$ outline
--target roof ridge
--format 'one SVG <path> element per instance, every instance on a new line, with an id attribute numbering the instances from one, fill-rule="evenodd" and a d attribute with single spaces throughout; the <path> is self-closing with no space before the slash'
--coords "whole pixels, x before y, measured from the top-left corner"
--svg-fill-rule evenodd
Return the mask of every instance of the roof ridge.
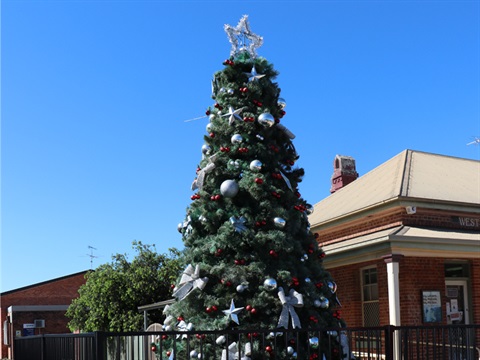
<path id="1" fill-rule="evenodd" d="M 399 192 L 399 196 L 408 196 L 411 175 L 412 161 L 413 151 L 409 149 L 407 149 L 403 152 L 405 153 L 405 157 L 403 165 L 403 172 L 400 181 L 399 188 L 400 186 Z"/>

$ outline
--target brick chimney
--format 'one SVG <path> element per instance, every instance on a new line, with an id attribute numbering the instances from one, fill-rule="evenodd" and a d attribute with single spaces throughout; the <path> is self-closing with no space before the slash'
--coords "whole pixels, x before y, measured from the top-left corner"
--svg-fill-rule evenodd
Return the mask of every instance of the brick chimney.
<path id="1" fill-rule="evenodd" d="M 334 161 L 334 171 L 331 180 L 332 185 L 331 186 L 330 192 L 333 193 L 352 182 L 358 178 L 358 174 L 356 171 L 355 159 L 352 158 L 352 157 L 340 155 L 336 155 Z"/>

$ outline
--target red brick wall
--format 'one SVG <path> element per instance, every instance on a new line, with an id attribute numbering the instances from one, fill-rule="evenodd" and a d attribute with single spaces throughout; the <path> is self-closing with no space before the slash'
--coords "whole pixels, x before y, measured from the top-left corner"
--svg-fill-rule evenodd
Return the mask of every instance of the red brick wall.
<path id="1" fill-rule="evenodd" d="M 423 325 L 422 300 L 422 290 L 439 290 L 442 298 L 442 315 L 443 323 L 446 324 L 446 313 L 444 297 L 445 297 L 445 284 L 444 267 L 445 259 L 437 258 L 428 258 L 411 257 L 407 258 L 403 258 L 400 264 L 399 274 L 400 288 L 400 303 L 401 323 L 405 325 Z"/>
<path id="2" fill-rule="evenodd" d="M 373 266 L 377 267 L 379 295 L 380 321 L 380 326 L 389 324 L 388 305 L 388 289 L 387 282 L 386 265 L 382 258 L 378 260 L 336 268 L 327 269 L 332 275 L 337 285 L 337 295 L 342 306 L 342 317 L 346 322 L 348 327 L 363 327 L 363 322 L 361 269 L 366 267 Z"/>
<path id="3" fill-rule="evenodd" d="M 441 228 L 467 230 L 479 230 L 474 227 L 470 228 L 462 227 L 459 222 L 455 221 L 454 218 L 460 216 L 469 216 L 469 214 L 461 213 L 457 213 L 453 214 L 447 211 L 424 209 L 419 208 L 414 215 L 407 214 L 404 207 L 399 207 L 394 209 L 390 209 L 383 213 L 381 212 L 360 218 L 333 228 L 318 229 L 312 228 L 312 231 L 318 233 L 318 239 L 320 246 L 324 245 L 367 234 L 401 225 L 422 227 Z"/>
<path id="4" fill-rule="evenodd" d="M 399 263 L 400 303 L 401 325 L 423 325 L 422 302 L 422 290 L 439 290 L 442 298 L 442 324 L 446 324 L 446 307 L 444 265 L 446 259 L 413 257 L 403 257 Z M 381 326 L 389 324 L 388 284 L 386 265 L 382 258 L 375 261 L 328 269 L 337 283 L 337 294 L 342 306 L 342 316 L 349 327 L 356 327 L 363 326 L 360 269 L 374 264 L 377 268 L 379 293 L 380 323 Z M 471 264 L 470 291 L 472 301 L 471 314 L 474 324 L 480 324 L 480 310 L 480 259 L 469 260 Z"/>
<path id="5" fill-rule="evenodd" d="M 472 259 L 471 262 L 471 266 L 470 271 L 471 275 L 470 277 L 471 281 L 472 305 L 470 310 L 473 321 L 473 324 L 480 324 L 480 259 Z M 480 338 L 479 341 L 480 344 Z"/>
<path id="6" fill-rule="evenodd" d="M 74 298 L 78 297 L 78 290 L 81 285 L 85 283 L 85 271 L 68 276 L 41 283 L 16 290 L 5 292 L 1 294 L 1 309 L 0 313 L 1 319 L 1 325 L 7 319 L 7 308 L 11 306 L 44 305 L 69 305 Z M 12 334 L 14 335 L 16 330 L 22 330 L 24 323 L 33 323 L 35 319 L 44 319 L 46 327 L 41 330 L 36 328 L 36 335 L 40 330 L 44 333 L 64 333 L 69 332 L 67 327 L 68 319 L 63 315 L 66 313 L 62 312 L 15 312 L 13 315 Z M 0 347 L 0 358 L 6 358 L 9 354 L 8 347 L 3 344 L 3 330 L 0 334 L 1 349 Z"/>

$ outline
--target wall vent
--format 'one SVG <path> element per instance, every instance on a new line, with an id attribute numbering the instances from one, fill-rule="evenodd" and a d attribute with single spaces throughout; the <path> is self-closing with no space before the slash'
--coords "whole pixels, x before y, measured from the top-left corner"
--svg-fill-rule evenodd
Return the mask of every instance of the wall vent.
<path id="1" fill-rule="evenodd" d="M 41 319 L 42 320 L 36 319 L 38 320 L 34 320 L 34 322 L 35 328 L 45 328 L 45 320 Z"/>

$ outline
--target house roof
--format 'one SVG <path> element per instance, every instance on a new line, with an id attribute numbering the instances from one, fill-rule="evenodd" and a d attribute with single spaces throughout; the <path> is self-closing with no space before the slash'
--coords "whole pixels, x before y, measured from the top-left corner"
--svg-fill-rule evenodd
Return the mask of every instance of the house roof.
<path id="1" fill-rule="evenodd" d="M 322 247 L 328 253 L 327 260 L 329 268 L 347 265 L 355 263 L 378 259 L 387 254 L 399 254 L 407 256 L 437 257 L 450 258 L 454 255 L 463 258 L 478 258 L 480 254 L 480 246 L 479 248 L 480 235 L 478 231 L 444 229 L 428 229 L 401 225 L 338 242 L 333 242 Z"/>
<path id="2" fill-rule="evenodd" d="M 417 151 L 407 149 L 318 203 L 314 205 L 314 212 L 308 217 L 312 227 L 328 221 L 384 204 L 399 199 L 412 199 L 418 201 L 464 204 L 480 208 L 480 161 L 466 159 Z"/>
<path id="3" fill-rule="evenodd" d="M 41 286 L 58 281 L 81 275 L 85 275 L 89 270 L 86 270 L 79 272 L 52 279 L 45 281 L 33 284 L 18 288 L 10 290 L 0 293 L 0 296 L 4 296 L 13 293 L 22 291 L 36 287 Z"/>

